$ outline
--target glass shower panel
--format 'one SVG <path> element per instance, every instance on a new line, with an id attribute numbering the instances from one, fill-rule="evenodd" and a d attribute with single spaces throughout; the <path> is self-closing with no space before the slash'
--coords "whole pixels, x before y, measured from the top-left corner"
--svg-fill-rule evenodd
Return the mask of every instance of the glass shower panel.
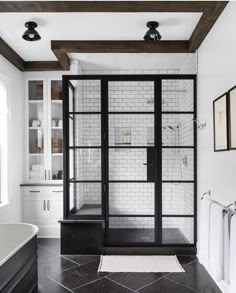
<path id="1" fill-rule="evenodd" d="M 195 117 L 191 114 L 163 114 L 162 117 L 162 146 L 193 146 L 194 144 L 194 123 L 193 118 Z"/>
<path id="2" fill-rule="evenodd" d="M 70 136 L 70 146 L 82 146 L 86 147 L 97 146 L 101 146 L 101 115 L 99 114 L 84 114 L 78 115 L 80 114 L 72 115 L 71 113 L 71 121 L 69 125 L 71 135 Z"/>
<path id="3" fill-rule="evenodd" d="M 171 149 L 162 149 L 162 180 L 172 180 L 176 181 L 189 180 L 189 181 L 194 180 L 194 150 L 192 149 L 175 148 Z"/>
<path id="4" fill-rule="evenodd" d="M 109 114 L 109 146 L 154 146 L 154 114 L 132 114 L 134 115 L 126 114 Z"/>
<path id="5" fill-rule="evenodd" d="M 109 101 L 108 99 L 109 107 L 109 112 L 154 112 L 154 81 L 111 81 L 108 83 L 108 87 Z"/>
<path id="6" fill-rule="evenodd" d="M 73 183 L 73 188 L 70 189 L 70 202 L 71 200 L 70 206 L 73 206 L 73 214 L 76 215 L 101 215 L 102 213 L 101 196 L 101 183 Z"/>
<path id="7" fill-rule="evenodd" d="M 162 240 L 163 244 L 193 244 L 194 242 L 194 218 L 192 217 L 168 217 L 164 217 L 162 220 Z"/>
<path id="8" fill-rule="evenodd" d="M 193 111 L 194 109 L 194 102 L 193 104 L 194 98 L 194 81 L 192 80 L 181 80 L 175 79 L 177 80 L 168 79 L 170 80 L 163 80 L 162 83 L 162 111 L 165 112 L 174 112 Z"/>
<path id="9" fill-rule="evenodd" d="M 112 181 L 128 181 L 126 180 L 133 181 L 147 181 L 147 149 L 131 149 L 121 148 L 119 149 L 109 149 L 109 180 Z"/>
<path id="10" fill-rule="evenodd" d="M 72 81 L 73 84 L 75 88 L 75 96 L 74 101 L 70 99 L 70 107 L 69 105 L 70 112 L 101 112 L 101 81 L 99 80 L 78 80 L 76 81 Z"/>
<path id="11" fill-rule="evenodd" d="M 150 242 L 150 243 L 155 241 L 155 221 L 154 217 L 140 217 L 109 217 L 109 231 L 107 237 L 107 241 L 110 243 L 124 244 L 125 243 L 146 243 Z"/>
<path id="12" fill-rule="evenodd" d="M 73 158 L 73 162 L 72 168 L 74 175 L 70 174 L 70 178 L 74 178 L 74 180 L 91 181 L 101 181 L 101 149 L 95 149 L 87 148 L 85 149 L 74 149 L 70 150 L 70 158 L 74 157 Z"/>
<path id="13" fill-rule="evenodd" d="M 154 187 L 154 183 L 109 183 L 109 214 L 112 215 L 155 215 L 155 210 L 154 203 L 155 205 Z"/>
<path id="14" fill-rule="evenodd" d="M 192 183 L 163 183 L 162 186 L 162 211 L 163 215 L 194 215 L 194 184 Z"/>

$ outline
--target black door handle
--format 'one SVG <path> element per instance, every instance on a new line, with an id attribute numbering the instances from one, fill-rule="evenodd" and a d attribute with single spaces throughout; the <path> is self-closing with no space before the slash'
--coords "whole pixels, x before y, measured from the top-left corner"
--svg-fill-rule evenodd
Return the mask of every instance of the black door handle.
<path id="1" fill-rule="evenodd" d="M 152 164 L 154 163 L 143 163 L 143 165 L 150 166 L 154 165 Z"/>

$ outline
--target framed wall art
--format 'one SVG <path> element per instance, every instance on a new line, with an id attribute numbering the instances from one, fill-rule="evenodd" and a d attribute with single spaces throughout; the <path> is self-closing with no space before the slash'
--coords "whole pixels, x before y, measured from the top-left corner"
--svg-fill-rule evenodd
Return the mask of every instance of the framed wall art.
<path id="1" fill-rule="evenodd" d="M 213 101 L 213 119 L 214 119 L 213 123 L 214 129 L 214 151 L 224 151 L 229 149 L 229 145 L 228 124 L 228 98 L 227 93 L 225 93 Z M 236 134 L 235 136 L 235 144 L 236 142 Z"/>
<path id="2" fill-rule="evenodd" d="M 236 86 L 229 90 L 228 94 L 229 112 L 229 149 L 236 149 Z"/>

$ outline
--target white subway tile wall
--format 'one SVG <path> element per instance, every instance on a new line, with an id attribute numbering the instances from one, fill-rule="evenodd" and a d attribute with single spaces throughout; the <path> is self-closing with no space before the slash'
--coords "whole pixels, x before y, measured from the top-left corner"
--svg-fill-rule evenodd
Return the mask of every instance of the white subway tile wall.
<path id="1" fill-rule="evenodd" d="M 164 216 L 165 215 L 193 215 L 194 213 L 194 196 L 193 189 L 194 185 L 191 183 L 163 183 L 162 186 L 162 195 L 164 200 L 162 204 L 162 208 Z"/>
<path id="2" fill-rule="evenodd" d="M 109 183 L 109 213 L 114 215 L 115 214 L 123 214 L 121 215 L 130 214 L 151 215 L 155 215 L 154 206 L 154 183 Z"/>
<path id="3" fill-rule="evenodd" d="M 109 183 L 109 210 L 111 214 L 139 214 L 154 215 L 154 183 Z M 143 146 L 152 144 L 154 129 L 154 116 L 150 114 L 137 114 L 133 115 L 121 114 L 109 114 L 109 146 L 119 146 L 119 140 L 128 146 Z M 109 112 L 125 112 L 129 111 L 154 112 L 154 83 L 149 81 L 136 82 L 128 81 L 111 81 L 109 85 Z M 109 180 L 147 180 L 147 168 L 144 164 L 147 160 L 146 149 L 109 149 Z M 162 114 L 162 146 L 193 146 L 193 116 L 189 114 Z M 177 111 L 193 111 L 193 83 L 189 80 L 184 81 L 178 80 L 164 80 L 162 86 L 163 93 L 162 104 L 162 110 L 168 112 Z M 193 180 L 193 149 L 163 149 L 163 180 Z M 193 214 L 193 184 L 189 183 L 175 184 L 163 183 L 163 214 Z M 84 112 L 101 111 L 100 80 L 85 80 L 76 82 L 76 96 L 75 111 Z M 76 178 L 82 180 L 101 180 L 101 151 L 96 149 L 75 151 L 75 162 Z M 76 131 L 75 144 L 85 146 L 101 145 L 101 127 L 99 115 L 77 116 L 75 122 Z M 86 204 L 101 204 L 101 188 L 100 183 L 76 184 L 76 194 L 80 195 L 76 197 L 77 209 Z M 154 228 L 154 218 L 140 217 L 110 217 L 109 228 Z M 163 227 L 180 229 L 188 241 L 193 242 L 193 220 L 188 218 L 163 218 Z M 157 70 L 153 71 L 147 70 L 109 71 L 84 71 L 85 74 L 178 74 L 179 70 Z M 124 133 L 130 136 L 130 140 L 116 137 L 117 132 Z"/>
<path id="4" fill-rule="evenodd" d="M 147 165 L 143 165 L 147 162 L 147 153 L 146 149 L 109 149 L 109 180 L 137 180 L 135 181 L 142 180 L 147 180 Z"/>
<path id="5" fill-rule="evenodd" d="M 114 217 L 110 217 L 109 222 L 109 228 L 118 228 L 137 229 L 153 229 L 155 226 L 155 222 L 153 217 Z"/>
<path id="6" fill-rule="evenodd" d="M 116 127 L 117 128 L 129 128 L 130 130 L 130 141 L 129 145 L 132 146 L 145 146 L 149 145 L 148 142 L 148 128 L 152 128 L 152 132 L 154 137 L 154 115 L 152 114 L 109 114 L 109 146 L 118 146 L 123 144 L 119 144 L 115 141 L 115 137 L 117 133 Z"/>
<path id="7" fill-rule="evenodd" d="M 109 112 L 154 112 L 154 81 L 115 81 L 108 83 L 108 96 Z"/>
<path id="8" fill-rule="evenodd" d="M 193 153 L 194 155 L 193 149 L 172 148 L 170 149 L 163 149 L 162 152 L 162 176 L 163 180 L 194 180 L 193 163 Z"/>
<path id="9" fill-rule="evenodd" d="M 74 152 L 74 157 L 75 163 L 74 161 L 75 167 L 75 179 L 79 180 L 94 181 L 100 181 L 101 179 L 101 149 L 95 149 L 89 148 L 91 149 L 82 149 L 70 150 L 70 152 Z"/>

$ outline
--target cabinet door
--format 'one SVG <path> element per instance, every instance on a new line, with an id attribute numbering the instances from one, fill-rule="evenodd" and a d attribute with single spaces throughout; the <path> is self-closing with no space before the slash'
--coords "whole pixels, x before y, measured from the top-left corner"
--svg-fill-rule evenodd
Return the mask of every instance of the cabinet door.
<path id="1" fill-rule="evenodd" d="M 24 197 L 23 210 L 23 218 L 25 223 L 30 223 L 38 226 L 45 225 L 46 225 L 46 200 L 42 199 L 41 194 L 37 195 L 37 194 L 32 193 L 32 195 L 27 195 L 27 193 Z"/>
<path id="2" fill-rule="evenodd" d="M 48 92 L 49 90 L 48 109 L 48 155 L 49 171 L 48 169 L 49 175 L 49 179 L 54 182 L 58 182 L 62 181 L 63 161 L 63 125 L 62 96 L 62 81 L 54 79 L 49 81 L 49 87 Z"/>
<path id="3" fill-rule="evenodd" d="M 56 190 L 52 190 L 47 198 L 47 206 L 46 204 L 47 210 L 47 225 L 59 226 L 59 225 L 58 221 L 62 218 L 63 214 L 63 197 L 62 186 L 60 189 L 56 188 L 54 189 Z"/>
<path id="4" fill-rule="evenodd" d="M 47 175 L 47 142 L 47 135 L 46 126 L 47 122 L 46 91 L 46 81 L 41 78 L 35 78 L 37 79 L 27 80 L 26 85 L 26 140 L 27 138 L 26 147 L 26 164 L 27 162 L 26 171 L 26 181 L 35 183 L 44 181 L 48 180 Z"/>

